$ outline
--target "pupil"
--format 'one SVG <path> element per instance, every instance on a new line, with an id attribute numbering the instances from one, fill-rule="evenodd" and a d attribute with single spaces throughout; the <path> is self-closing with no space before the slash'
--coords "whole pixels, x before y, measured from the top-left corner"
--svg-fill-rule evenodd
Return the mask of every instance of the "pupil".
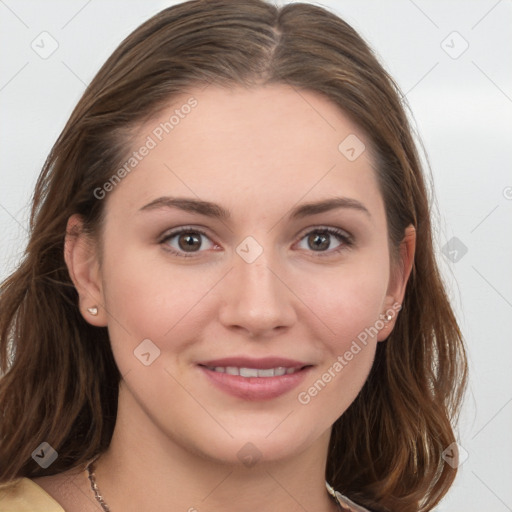
<path id="1" fill-rule="evenodd" d="M 323 249 L 327 249 L 328 248 L 330 244 L 327 236 L 320 234 L 314 234 L 313 237 L 313 243 L 314 247 Z"/>
<path id="2" fill-rule="evenodd" d="M 200 242 L 199 237 L 192 234 L 186 234 L 181 236 L 179 240 L 179 244 L 182 249 L 193 248 L 194 244 L 196 244 L 200 247 Z M 185 241 L 186 242 L 182 243 L 184 239 Z"/>

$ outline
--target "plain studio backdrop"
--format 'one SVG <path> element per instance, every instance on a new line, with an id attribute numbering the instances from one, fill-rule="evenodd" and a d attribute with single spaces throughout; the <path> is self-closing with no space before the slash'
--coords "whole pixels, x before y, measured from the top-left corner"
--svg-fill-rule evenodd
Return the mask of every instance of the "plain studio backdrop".
<path id="1" fill-rule="evenodd" d="M 453 487 L 436 511 L 512 511 L 512 339 L 512 63 L 512 4 L 510 0 L 451 1 L 417 0 L 341 0 L 318 3 L 344 18 L 369 42 L 400 87 L 412 110 L 414 127 L 422 139 L 432 170 L 437 207 L 435 248 L 469 349 L 470 385 L 457 434 L 461 452 L 459 474 Z M 30 198 L 38 175 L 46 157 L 87 84 L 121 40 L 145 20 L 176 1 L 77 0 L 45 1 L 0 0 L 0 105 L 1 111 L 0 150 L 0 278 L 5 278 L 16 266 L 26 246 Z"/>

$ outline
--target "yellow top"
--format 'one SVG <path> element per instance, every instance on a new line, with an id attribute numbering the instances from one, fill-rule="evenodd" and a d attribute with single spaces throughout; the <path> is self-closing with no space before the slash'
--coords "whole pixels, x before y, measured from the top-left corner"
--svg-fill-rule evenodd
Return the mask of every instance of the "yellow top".
<path id="1" fill-rule="evenodd" d="M 23 477 L 3 486 L 0 486 L 0 512 L 66 512 L 55 499 L 54 499 L 41 487 L 29 478 Z M 367 509 L 356 504 L 335 490 L 326 482 L 327 489 L 331 495 L 335 496 L 342 509 L 357 512 L 369 512 Z M 343 508 L 344 504 L 350 508 Z"/>
<path id="2" fill-rule="evenodd" d="M 24 477 L 14 481 L 8 485 L 0 487 L 0 512 L 65 512 L 63 508 L 41 487 L 29 478 Z"/>

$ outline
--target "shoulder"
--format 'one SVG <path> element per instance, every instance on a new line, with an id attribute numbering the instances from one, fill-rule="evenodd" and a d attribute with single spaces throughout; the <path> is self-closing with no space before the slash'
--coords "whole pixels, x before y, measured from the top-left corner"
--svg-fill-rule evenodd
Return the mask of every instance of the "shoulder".
<path id="1" fill-rule="evenodd" d="M 337 491 L 335 491 L 337 497 L 339 502 L 344 506 L 348 507 L 349 512 L 371 512 L 371 511 L 357 504 L 348 498 Z"/>
<path id="2" fill-rule="evenodd" d="M 334 498 L 344 512 L 371 512 L 371 511 L 357 504 L 344 495 L 337 491 L 326 481 L 325 483 L 328 491 Z"/>
<path id="3" fill-rule="evenodd" d="M 9 483 L 0 485 L 0 512 L 65 512 L 63 508 L 40 486 L 32 480 L 28 478 L 20 478 Z"/>

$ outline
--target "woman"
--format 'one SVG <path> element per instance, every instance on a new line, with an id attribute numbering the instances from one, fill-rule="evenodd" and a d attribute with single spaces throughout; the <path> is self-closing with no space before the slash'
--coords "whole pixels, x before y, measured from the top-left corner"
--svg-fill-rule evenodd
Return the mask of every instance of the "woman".
<path id="1" fill-rule="evenodd" d="M 1 366 L 0 510 L 79 510 L 223 510 L 408 511 L 431 511 L 449 489 L 457 471 L 440 456 L 455 440 L 453 428 L 465 386 L 466 362 L 462 338 L 439 275 L 433 251 L 428 199 L 418 155 L 396 85 L 352 27 L 324 8 L 298 3 L 278 8 L 263 1 L 194 0 L 165 9 L 139 27 L 122 42 L 89 85 L 47 159 L 34 193 L 29 246 L 19 268 L 2 284 L 0 318 Z"/>

